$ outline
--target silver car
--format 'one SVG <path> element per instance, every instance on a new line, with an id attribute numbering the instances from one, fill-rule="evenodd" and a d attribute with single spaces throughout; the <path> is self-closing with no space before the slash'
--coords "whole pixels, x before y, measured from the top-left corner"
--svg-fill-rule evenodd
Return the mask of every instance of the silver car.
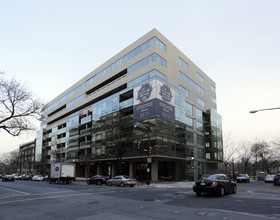
<path id="1" fill-rule="evenodd" d="M 128 176 L 123 175 L 121 176 L 116 176 L 113 178 L 107 181 L 107 184 L 108 186 L 115 185 L 119 186 L 124 187 L 127 185 L 129 185 L 131 187 L 135 186 L 137 184 L 137 180 L 135 179 L 133 179 Z"/>

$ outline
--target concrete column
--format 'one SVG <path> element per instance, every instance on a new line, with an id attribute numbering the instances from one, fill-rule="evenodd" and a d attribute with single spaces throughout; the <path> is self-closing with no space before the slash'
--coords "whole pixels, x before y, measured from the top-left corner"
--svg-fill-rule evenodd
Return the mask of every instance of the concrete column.
<path id="1" fill-rule="evenodd" d="M 114 177 L 116 173 L 115 170 L 116 167 L 115 164 L 112 164 L 112 168 L 111 172 L 112 178 Z"/>
<path id="2" fill-rule="evenodd" d="M 152 158 L 151 171 L 151 181 L 158 181 L 158 162 L 159 161 L 155 160 L 155 158 Z"/>
<path id="3" fill-rule="evenodd" d="M 134 178 L 134 173 L 135 175 L 134 168 L 134 163 L 133 162 L 129 162 L 129 176 L 132 178 Z"/>
<path id="4" fill-rule="evenodd" d="M 97 175 L 100 175 L 100 164 L 97 164 Z"/>
<path id="5" fill-rule="evenodd" d="M 88 178 L 90 177 L 90 165 L 86 164 L 85 167 L 85 177 Z"/>

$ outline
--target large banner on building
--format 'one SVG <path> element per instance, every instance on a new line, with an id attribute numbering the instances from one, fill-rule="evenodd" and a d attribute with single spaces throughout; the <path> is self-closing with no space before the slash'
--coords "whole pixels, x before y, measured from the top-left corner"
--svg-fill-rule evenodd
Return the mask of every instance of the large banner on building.
<path id="1" fill-rule="evenodd" d="M 162 82 L 157 80 L 152 80 L 154 81 L 149 82 L 134 89 L 134 120 L 138 121 L 142 121 L 148 119 L 157 117 L 171 122 L 175 122 L 175 106 L 174 89 L 170 87 Z"/>

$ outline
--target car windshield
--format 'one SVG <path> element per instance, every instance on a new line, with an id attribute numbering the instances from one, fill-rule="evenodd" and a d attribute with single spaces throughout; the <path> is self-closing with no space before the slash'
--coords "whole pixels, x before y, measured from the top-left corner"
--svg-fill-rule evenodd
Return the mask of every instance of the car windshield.
<path id="1" fill-rule="evenodd" d="M 237 177 L 246 177 L 246 174 L 241 174 Z"/>

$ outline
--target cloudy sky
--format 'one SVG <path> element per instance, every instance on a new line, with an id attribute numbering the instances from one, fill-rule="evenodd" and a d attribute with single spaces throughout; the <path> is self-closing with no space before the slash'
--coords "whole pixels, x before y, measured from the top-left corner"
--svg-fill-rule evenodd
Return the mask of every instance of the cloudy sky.
<path id="1" fill-rule="evenodd" d="M 156 28 L 197 65 L 211 78 L 216 82 L 218 113 L 222 115 L 224 132 L 231 132 L 236 141 L 274 140 L 280 136 L 280 110 L 265 111 L 254 114 L 249 114 L 249 110 L 280 107 L 280 30 L 279 26 L 280 16 L 280 1 L 276 0 L 192 0 L 153 0 L 134 1 L 130 0 L 109 1 L 81 0 L 40 1 L 32 0 L 18 0 L 8 1 L 0 0 L 0 70 L 5 72 L 6 77 L 14 77 L 27 84 L 36 95 L 46 102 L 51 100 L 93 70 L 152 29 Z M 35 139 L 35 134 L 24 135 L 18 138 L 12 137 L 0 130 L 0 154 L 17 149 L 20 144 Z"/>

